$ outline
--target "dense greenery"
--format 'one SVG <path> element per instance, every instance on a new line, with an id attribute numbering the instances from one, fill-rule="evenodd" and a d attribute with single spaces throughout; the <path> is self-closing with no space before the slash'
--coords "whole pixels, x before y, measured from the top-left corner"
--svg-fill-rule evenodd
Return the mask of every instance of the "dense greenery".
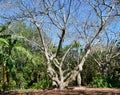
<path id="1" fill-rule="evenodd" d="M 113 51 L 110 52 L 112 53 L 108 53 L 108 50 L 103 50 L 101 53 L 100 50 L 96 51 L 93 51 L 91 55 L 87 58 L 86 64 L 84 65 L 84 69 L 82 73 L 83 79 L 83 85 L 85 85 L 91 87 L 105 87 L 103 88 L 107 87 L 105 88 L 110 87 L 115 87 L 119 88 L 120 86 L 120 56 L 116 56 L 116 55 L 119 51 L 119 47 L 115 45 Z M 99 66 L 97 62 L 93 59 L 96 58 L 94 59 L 99 60 L 99 64 L 101 64 L 101 66 Z M 106 54 L 108 58 L 106 60 L 105 58 Z M 113 57 L 109 58 L 111 57 L 109 56 L 115 56 Z"/>
<path id="2" fill-rule="evenodd" d="M 1 50 L 0 53 L 0 63 L 1 71 L 0 75 L 1 83 L 1 87 L 4 86 L 6 87 L 6 89 L 28 88 L 37 88 L 39 87 L 35 86 L 35 83 L 40 83 L 40 87 L 43 88 L 41 87 L 45 88 L 44 84 L 39 82 L 41 81 L 39 80 L 44 80 L 43 82 L 47 81 L 49 79 L 46 73 L 46 65 L 42 63 L 45 63 L 45 59 L 42 53 L 39 49 L 37 45 L 33 45 L 35 44 L 28 42 L 30 41 L 25 39 L 31 39 L 31 34 L 27 35 L 25 34 L 27 33 L 30 31 L 31 31 L 31 29 L 26 27 L 25 24 L 17 23 L 9 30 L 3 31 L 4 32 L 0 35 L 7 35 L 11 32 L 10 31 L 16 32 L 14 33 L 8 37 L 1 37 L 0 40 L 1 44 L 0 45 Z M 7 79 L 6 78 L 4 82 L 3 72 L 3 69 L 5 70 L 4 73 L 5 72 Z M 6 62 L 6 66 L 3 66 L 3 63 Z M 18 32 L 21 31 L 21 32 L 19 35 Z M 16 28 L 14 30 L 14 27 L 18 27 Z M 24 39 L 24 35 L 26 35 L 26 36 Z M 47 89 L 49 85 L 48 83 L 47 87 Z M 36 39 L 37 41 L 37 37 L 36 35 Z M 23 32 L 24 34 L 22 34 Z M 17 30 L 18 29 L 20 30 Z M 32 31 L 33 33 L 33 30 Z M 5 89 L 4 87 L 3 88 Z"/>

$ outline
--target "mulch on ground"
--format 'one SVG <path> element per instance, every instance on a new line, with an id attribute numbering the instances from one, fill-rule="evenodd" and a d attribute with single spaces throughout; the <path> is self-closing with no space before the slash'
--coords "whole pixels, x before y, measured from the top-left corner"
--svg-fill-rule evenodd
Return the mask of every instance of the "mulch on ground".
<path id="1" fill-rule="evenodd" d="M 28 89 L 30 90 L 25 90 L 22 92 L 16 91 L 12 91 L 0 92 L 0 95 L 120 95 L 120 88 L 116 89 L 117 88 L 79 88 L 77 87 L 72 89 L 58 90 L 32 90 Z"/>

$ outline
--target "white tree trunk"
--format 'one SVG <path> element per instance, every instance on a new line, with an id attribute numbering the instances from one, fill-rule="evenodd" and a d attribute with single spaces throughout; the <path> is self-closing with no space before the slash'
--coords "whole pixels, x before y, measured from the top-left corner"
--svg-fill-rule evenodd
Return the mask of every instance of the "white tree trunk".
<path id="1" fill-rule="evenodd" d="M 78 86 L 81 86 L 81 73 L 79 71 L 79 74 L 77 76 L 77 82 Z"/>

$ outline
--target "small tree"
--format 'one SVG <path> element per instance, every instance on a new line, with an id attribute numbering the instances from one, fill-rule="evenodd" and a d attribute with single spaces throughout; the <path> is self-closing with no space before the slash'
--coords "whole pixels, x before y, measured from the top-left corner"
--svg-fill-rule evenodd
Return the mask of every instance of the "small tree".
<path id="1" fill-rule="evenodd" d="M 2 32 L 0 36 L 0 44 L 1 42 L 0 46 L 0 50 L 1 48 L 0 53 L 0 61 L 2 66 L 3 72 L 2 71 L 3 75 L 3 90 L 6 90 L 6 87 L 9 86 L 10 82 L 10 79 L 12 79 L 16 81 L 17 84 L 16 73 L 15 71 L 16 67 L 14 53 L 15 53 L 14 51 L 22 53 L 26 55 L 29 60 L 30 58 L 31 60 L 32 56 L 29 51 L 26 50 L 22 45 L 18 44 L 18 39 L 20 42 L 20 36 L 15 37 L 17 36 L 13 35 L 7 34 L 4 33 L 7 32 L 8 29 L 7 28 L 3 31 Z"/>

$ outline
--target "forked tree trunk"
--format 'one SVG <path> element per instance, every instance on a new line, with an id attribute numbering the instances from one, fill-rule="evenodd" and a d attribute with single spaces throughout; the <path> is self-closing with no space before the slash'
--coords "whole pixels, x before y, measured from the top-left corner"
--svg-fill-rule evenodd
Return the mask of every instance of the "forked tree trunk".
<path id="1" fill-rule="evenodd" d="M 57 49 L 55 54 L 51 52 L 49 52 L 48 48 L 46 42 L 45 44 L 44 36 L 39 25 L 37 23 L 35 24 L 38 30 L 42 43 L 44 50 L 45 55 L 48 62 L 47 67 L 48 65 L 48 73 L 53 82 L 53 85 L 55 81 L 55 85 L 59 87 L 59 89 L 63 89 L 77 77 L 78 85 L 81 86 L 81 78 L 80 73 L 82 70 L 84 64 L 90 52 L 91 45 L 93 45 L 93 43 L 98 35 L 99 35 L 101 31 L 105 25 L 112 12 L 114 8 L 115 7 L 110 7 L 110 9 L 108 13 L 105 18 L 106 19 L 102 19 L 102 21 L 100 25 L 96 31 L 93 33 L 95 33 L 92 37 L 88 42 L 87 44 L 86 42 L 85 50 L 84 54 L 81 60 L 78 64 L 79 65 L 75 67 L 74 70 L 73 70 L 69 72 L 68 72 L 67 76 L 68 75 L 66 79 L 66 75 L 63 74 L 62 66 L 64 65 L 63 63 L 65 58 L 67 54 L 67 51 L 65 54 L 62 59 L 62 62 L 59 62 L 57 59 L 58 55 L 60 51 L 60 47 L 61 47 L 65 34 L 66 30 L 65 26 L 62 30 L 61 28 L 62 32 L 62 35 L 60 37 L 60 41 L 59 41 Z M 59 71 L 55 71 L 57 70 L 53 67 L 52 67 L 51 63 L 53 63 L 53 65 L 57 68 L 58 68 Z M 53 59 L 57 58 L 56 59 L 56 60 Z M 50 17 L 49 14 L 48 16 Z M 69 48 L 68 51 L 69 53 Z M 51 57 L 52 56 L 54 57 Z"/>
<path id="2" fill-rule="evenodd" d="M 61 90 L 65 89 L 66 85 L 65 82 L 60 82 L 59 87 L 60 91 Z"/>

